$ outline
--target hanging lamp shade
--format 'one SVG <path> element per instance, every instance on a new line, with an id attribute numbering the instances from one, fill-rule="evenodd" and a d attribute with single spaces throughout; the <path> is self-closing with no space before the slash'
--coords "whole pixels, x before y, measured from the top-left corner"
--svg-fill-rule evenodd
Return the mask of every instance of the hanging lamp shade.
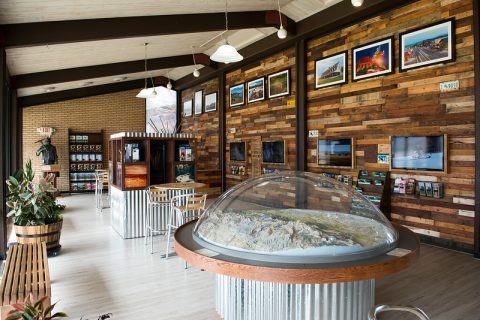
<path id="1" fill-rule="evenodd" d="M 144 88 L 135 96 L 138 98 L 145 98 L 143 99 L 155 97 L 157 94 L 155 88 Z"/>
<path id="2" fill-rule="evenodd" d="M 224 44 L 217 48 L 217 49 L 210 57 L 210 59 L 217 62 L 226 63 L 231 63 L 238 62 L 242 60 L 243 60 L 243 55 L 239 54 L 237 50 L 227 42 L 228 43 Z"/>

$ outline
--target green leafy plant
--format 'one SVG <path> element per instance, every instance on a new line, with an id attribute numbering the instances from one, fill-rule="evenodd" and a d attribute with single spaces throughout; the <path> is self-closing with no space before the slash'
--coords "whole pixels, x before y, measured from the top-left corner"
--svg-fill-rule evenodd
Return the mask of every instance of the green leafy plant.
<path id="1" fill-rule="evenodd" d="M 20 169 L 6 181 L 9 192 L 7 198 L 7 205 L 10 209 L 7 216 L 12 217 L 15 225 L 24 226 L 44 225 L 54 223 L 62 220 L 61 212 L 65 207 L 56 203 L 54 194 L 57 190 L 53 187 L 54 175 L 50 174 L 40 180 L 38 184 L 33 182 L 35 174 L 32 168 L 31 160 L 27 160 L 24 170 Z"/>
<path id="2" fill-rule="evenodd" d="M 46 307 L 45 308 L 44 303 L 47 298 L 48 297 L 44 297 L 35 302 L 34 303 L 32 293 L 25 299 L 24 303 L 11 304 L 14 309 L 8 313 L 6 320 L 49 320 L 59 318 L 64 318 L 68 316 L 62 312 L 57 312 L 52 315 L 50 315 L 54 308 L 56 303 Z"/>

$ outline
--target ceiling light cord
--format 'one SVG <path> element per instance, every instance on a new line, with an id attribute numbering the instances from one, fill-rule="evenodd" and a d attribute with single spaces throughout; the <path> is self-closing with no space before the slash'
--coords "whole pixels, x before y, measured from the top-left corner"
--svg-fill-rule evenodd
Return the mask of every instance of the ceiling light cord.
<path id="1" fill-rule="evenodd" d="M 281 10 L 280 4 L 280 0 L 277 0 L 277 2 L 280 26 L 277 32 L 277 35 L 279 39 L 285 39 L 287 36 L 288 35 L 286 30 L 283 26 L 283 22 Z"/>
<path id="2" fill-rule="evenodd" d="M 280 4 L 280 0 L 277 0 L 278 9 L 280 24 L 280 28 L 283 28 L 283 24 L 281 11 Z"/>
<path id="3" fill-rule="evenodd" d="M 145 84 L 144 85 L 146 90 L 147 86 L 147 80 L 148 76 L 147 67 L 147 47 L 148 43 L 144 43 L 144 65 L 145 73 L 144 80 Z"/>

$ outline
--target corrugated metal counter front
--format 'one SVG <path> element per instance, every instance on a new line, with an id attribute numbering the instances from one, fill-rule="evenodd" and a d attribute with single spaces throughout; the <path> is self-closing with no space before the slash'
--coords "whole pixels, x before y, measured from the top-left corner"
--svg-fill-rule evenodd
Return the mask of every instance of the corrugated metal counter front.
<path id="1" fill-rule="evenodd" d="M 124 239 L 136 238 L 145 236 L 144 225 L 147 209 L 147 196 L 144 190 L 139 190 L 123 191 L 113 186 L 111 188 L 111 224 L 114 230 Z M 154 221 L 153 223 L 155 229 L 167 229 L 168 215 L 168 209 L 164 207 L 162 208 L 154 207 L 153 217 Z M 193 189 L 169 189 L 168 193 L 170 198 L 174 196 L 181 195 L 193 192 Z"/>

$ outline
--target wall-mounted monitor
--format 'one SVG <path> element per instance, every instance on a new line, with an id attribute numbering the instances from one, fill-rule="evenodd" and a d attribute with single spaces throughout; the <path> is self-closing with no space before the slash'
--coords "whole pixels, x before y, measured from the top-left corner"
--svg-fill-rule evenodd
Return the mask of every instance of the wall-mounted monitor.
<path id="1" fill-rule="evenodd" d="M 391 137 L 391 169 L 408 170 L 435 171 L 446 171 L 446 151 L 447 135 L 437 135 L 435 136 L 401 136 Z"/>
<path id="2" fill-rule="evenodd" d="M 286 152 L 285 141 L 262 141 L 262 163 L 279 164 L 285 164 L 285 156 Z"/>
<path id="3" fill-rule="evenodd" d="M 246 161 L 246 143 L 244 142 L 233 142 L 229 144 L 230 148 L 230 160 L 233 161 Z"/>
<path id="4" fill-rule="evenodd" d="M 337 167 L 354 168 L 354 141 L 351 137 L 346 139 L 318 139 L 317 144 L 317 149 L 318 163 L 320 166 L 331 167 Z"/>

